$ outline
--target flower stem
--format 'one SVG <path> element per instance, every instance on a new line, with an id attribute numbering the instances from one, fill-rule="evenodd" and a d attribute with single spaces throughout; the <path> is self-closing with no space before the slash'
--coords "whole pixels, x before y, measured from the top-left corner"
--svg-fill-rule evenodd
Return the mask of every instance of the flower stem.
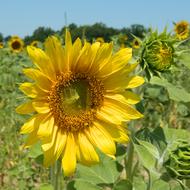
<path id="1" fill-rule="evenodd" d="M 54 165 L 50 168 L 50 173 L 51 183 L 54 188 L 54 190 L 62 190 L 63 188 L 63 184 L 65 184 L 61 181 L 64 180 L 62 176 L 61 169 L 61 164 L 59 160 L 57 160 Z"/>
<path id="2" fill-rule="evenodd" d="M 131 141 L 128 145 L 127 158 L 125 159 L 125 163 L 126 173 L 127 179 L 129 179 L 132 183 L 133 177 L 132 173 L 133 174 L 132 170 L 133 162 L 134 148 L 133 144 Z"/>

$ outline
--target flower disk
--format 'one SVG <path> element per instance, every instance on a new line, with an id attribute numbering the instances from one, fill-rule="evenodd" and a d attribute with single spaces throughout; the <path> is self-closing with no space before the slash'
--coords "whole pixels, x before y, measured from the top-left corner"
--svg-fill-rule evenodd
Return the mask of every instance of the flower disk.
<path id="1" fill-rule="evenodd" d="M 184 39 L 188 38 L 189 34 L 189 23 L 186 21 L 182 21 L 177 23 L 176 24 L 174 29 L 177 37 L 178 38 L 181 40 L 185 40 Z"/>
<path id="2" fill-rule="evenodd" d="M 115 142 L 128 143 L 128 136 L 126 127 L 122 125 L 123 122 L 142 117 L 140 113 L 134 109 L 131 105 L 139 102 L 140 98 L 128 89 L 134 88 L 140 85 L 144 82 L 143 78 L 136 76 L 128 76 L 135 68 L 137 64 L 127 64 L 132 55 L 131 49 L 125 48 L 114 54 L 112 52 L 112 43 L 102 43 L 96 42 L 91 45 L 86 41 L 83 47 L 80 39 L 78 39 L 72 44 L 70 33 L 66 30 L 65 47 L 63 48 L 59 40 L 55 37 L 49 37 L 45 43 L 45 51 L 35 47 L 31 46 L 27 48 L 29 55 L 36 67 L 35 69 L 29 68 L 24 70 L 25 75 L 34 81 L 34 83 L 24 82 L 20 87 L 24 94 L 31 99 L 17 108 L 17 112 L 21 114 L 26 114 L 35 113 L 22 127 L 21 134 L 29 134 L 25 146 L 28 147 L 41 140 L 42 147 L 44 154 L 44 165 L 48 166 L 54 163 L 58 159 L 62 159 L 62 166 L 65 176 L 72 175 L 75 170 L 77 161 L 88 166 L 99 162 L 99 157 L 96 151 L 97 148 L 107 155 L 113 157 L 116 151 Z"/>
<path id="3" fill-rule="evenodd" d="M 12 36 L 10 40 L 9 41 L 9 46 L 12 51 L 16 53 L 18 53 L 22 51 L 24 46 L 24 43 L 22 39 L 17 36 Z"/>

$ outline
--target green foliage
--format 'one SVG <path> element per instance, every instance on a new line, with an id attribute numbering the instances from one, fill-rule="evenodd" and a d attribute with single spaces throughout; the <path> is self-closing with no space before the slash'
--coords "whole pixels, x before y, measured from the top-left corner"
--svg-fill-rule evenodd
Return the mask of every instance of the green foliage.
<path id="1" fill-rule="evenodd" d="M 190 70 L 188 70 L 190 61 L 188 54 L 181 54 L 181 60 L 176 61 L 176 67 L 172 66 L 170 71 L 164 72 L 160 77 L 152 77 L 142 88 L 137 90 L 137 93 L 141 95 L 143 99 L 136 107 L 144 114 L 144 118 L 133 123 L 133 126 L 129 127 L 132 146 L 134 149 L 130 150 L 129 146 L 117 145 L 117 151 L 115 160 L 100 153 L 101 163 L 90 167 L 78 164 L 76 174 L 69 178 L 65 178 L 65 183 L 64 190 L 150 190 L 180 190 L 189 189 L 190 185 L 187 179 L 189 176 L 189 145 L 182 146 L 178 142 L 185 141 L 189 142 L 190 138 L 189 128 L 190 120 L 190 91 L 189 87 L 190 79 Z M 23 96 L 18 89 L 18 85 L 22 82 L 26 80 L 21 72 L 23 68 L 29 67 L 31 63 L 25 51 L 20 54 L 13 54 L 6 48 L 0 51 L 0 141 L 1 156 L 0 159 L 0 189 L 10 190 L 13 187 L 20 190 L 31 189 L 49 190 L 53 189 L 49 179 L 49 171 L 42 167 L 43 160 L 43 156 L 40 143 L 31 147 L 31 149 L 23 150 L 22 146 L 26 137 L 19 134 L 20 127 L 26 118 L 15 113 L 15 109 L 20 102 L 23 102 Z M 74 40 L 78 37 L 92 41 L 97 37 L 103 37 L 106 42 L 114 39 L 115 49 L 120 49 L 119 37 L 125 35 L 129 36 L 126 45 L 130 45 L 131 40 L 136 36 L 143 39 L 147 31 L 142 25 L 134 25 L 120 30 L 109 27 L 101 23 L 97 23 L 91 26 L 79 26 L 72 24 L 68 25 Z M 34 40 L 39 40 L 42 42 L 50 35 L 56 33 L 51 28 L 40 27 L 34 31 L 33 35 L 25 38 L 27 44 Z M 61 31 L 57 31 L 56 35 L 63 36 L 64 26 Z M 189 46 L 187 41 L 184 48 Z M 132 168 L 128 172 L 126 168 Z M 175 174 L 171 176 L 171 170 Z M 188 155 L 188 159 L 183 159 Z M 186 172 L 181 173 L 181 169 Z M 141 52 L 136 51 L 137 55 Z"/>

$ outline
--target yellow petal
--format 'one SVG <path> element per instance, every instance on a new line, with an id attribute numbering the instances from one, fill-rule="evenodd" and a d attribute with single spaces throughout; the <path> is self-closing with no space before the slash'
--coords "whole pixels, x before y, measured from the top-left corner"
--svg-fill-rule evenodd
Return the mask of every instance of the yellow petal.
<path id="1" fill-rule="evenodd" d="M 127 88 L 129 81 L 134 77 L 130 77 L 128 76 L 131 71 L 132 70 L 138 65 L 136 64 L 129 64 L 124 68 L 122 69 L 124 70 L 119 71 L 115 73 L 114 73 L 108 77 L 103 79 L 103 82 L 106 92 L 114 92 L 123 91 Z"/>
<path id="2" fill-rule="evenodd" d="M 87 136 L 91 143 L 98 147 L 102 152 L 108 155 L 114 155 L 116 153 L 116 149 L 115 144 L 111 136 L 107 132 L 98 122 L 94 122 L 94 123 L 93 127 L 90 127 L 88 131 L 86 131 Z"/>
<path id="3" fill-rule="evenodd" d="M 58 127 L 55 125 L 53 129 L 53 131 L 50 136 L 51 137 L 45 138 L 43 138 L 42 141 L 42 148 L 44 152 L 45 152 L 52 148 L 55 143 L 56 135 L 57 135 Z"/>
<path id="4" fill-rule="evenodd" d="M 112 56 L 110 60 L 105 67 L 102 68 L 100 72 L 101 77 L 106 77 L 115 73 L 119 71 L 124 68 L 127 64 L 129 60 L 130 58 L 131 60 L 132 54 L 132 49 L 130 48 L 125 48 L 123 49 L 122 49 L 116 53 L 116 54 Z"/>
<path id="5" fill-rule="evenodd" d="M 101 45 L 98 50 L 95 58 L 92 65 L 91 70 L 92 71 L 94 71 L 95 76 L 97 76 L 99 78 L 103 78 L 101 71 L 103 70 L 103 72 L 107 69 L 109 69 L 110 65 L 108 64 L 110 60 L 112 54 L 113 44 L 114 43 L 105 43 Z"/>
<path id="6" fill-rule="evenodd" d="M 50 112 L 49 103 L 42 101 L 33 101 L 32 106 L 33 104 L 34 109 L 39 113 L 49 113 Z"/>
<path id="7" fill-rule="evenodd" d="M 116 100 L 112 100 L 106 101 L 105 99 L 105 109 L 108 109 L 111 113 L 112 111 L 113 115 L 120 115 L 123 119 L 127 121 L 127 120 L 136 119 L 143 117 L 143 115 L 134 108 L 129 105 L 126 103 L 122 103 Z"/>
<path id="8" fill-rule="evenodd" d="M 49 137 L 52 133 L 54 125 L 54 118 L 51 116 L 47 115 L 47 117 L 42 121 L 41 122 L 39 125 L 39 128 L 37 132 L 37 136 L 40 138 L 45 138 Z"/>
<path id="9" fill-rule="evenodd" d="M 72 50 L 72 55 L 70 57 L 70 63 L 71 71 L 75 72 L 75 68 L 77 64 L 78 57 L 79 57 L 82 46 L 82 43 L 80 39 L 78 38 L 77 38 L 73 45 Z"/>
<path id="10" fill-rule="evenodd" d="M 97 51 L 99 47 L 99 43 L 95 43 L 91 45 L 90 43 L 86 42 L 84 46 L 81 51 L 76 64 L 75 68 L 76 72 L 91 73 L 92 70 L 91 69 L 92 64 L 96 55 Z"/>
<path id="11" fill-rule="evenodd" d="M 69 64 L 68 60 L 66 60 L 65 50 L 64 50 L 60 41 L 54 36 L 50 37 L 48 37 L 48 38 L 45 42 L 45 46 L 46 52 L 50 58 L 54 68 L 56 74 L 59 74 L 61 72 L 67 72 L 69 69 Z"/>
<path id="12" fill-rule="evenodd" d="M 40 88 L 46 91 L 49 91 L 52 85 L 52 81 L 45 75 L 43 73 L 36 69 L 24 69 L 23 71 L 26 76 L 36 81 L 37 85 L 39 85 Z"/>
<path id="13" fill-rule="evenodd" d="M 30 57 L 33 61 L 33 62 L 40 70 L 42 72 L 50 78 L 55 80 L 56 78 L 55 71 L 49 57 L 46 55 L 44 51 L 40 49 L 33 46 L 27 46 L 27 50 Z"/>
<path id="14" fill-rule="evenodd" d="M 21 84 L 19 88 L 24 94 L 31 98 L 34 98 L 38 96 L 38 97 L 40 96 L 42 97 L 47 96 L 47 93 L 41 90 L 36 84 L 32 83 L 24 82 L 26 83 Z"/>
<path id="15" fill-rule="evenodd" d="M 128 89 L 137 87 L 143 84 L 144 83 L 144 79 L 142 77 L 138 76 L 131 76 L 133 77 L 129 77 L 127 81 L 126 80 L 127 86 Z"/>
<path id="16" fill-rule="evenodd" d="M 98 121 L 104 128 L 107 131 L 114 141 L 121 143 L 127 143 L 129 141 L 128 134 L 126 129 L 120 125 L 116 125 L 100 121 Z"/>
<path id="17" fill-rule="evenodd" d="M 26 141 L 24 145 L 24 148 L 28 148 L 38 142 L 39 139 L 38 138 L 36 134 L 36 131 L 33 131 L 33 132 L 29 134 L 28 139 L 27 137 Z"/>
<path id="18" fill-rule="evenodd" d="M 105 97 L 106 98 L 118 101 L 125 104 L 135 104 L 139 102 L 140 101 L 140 97 L 132 92 L 128 91 L 124 91 L 124 92 L 119 93 L 121 94 L 106 94 Z"/>
<path id="19" fill-rule="evenodd" d="M 64 176 L 71 176 L 74 172 L 76 168 L 76 147 L 75 140 L 73 134 L 69 133 L 67 139 L 66 147 L 65 148 L 64 155 L 62 161 L 62 167 L 64 171 Z"/>
<path id="20" fill-rule="evenodd" d="M 36 119 L 36 117 L 32 117 L 32 119 L 31 117 L 28 121 L 27 120 L 21 128 L 20 132 L 21 134 L 32 133 L 30 132 L 34 131 L 34 123 Z"/>
<path id="21" fill-rule="evenodd" d="M 29 101 L 21 105 L 16 108 L 16 112 L 20 114 L 29 114 L 33 112 L 35 112 L 35 110 L 32 105 L 32 101 Z"/>
<path id="22" fill-rule="evenodd" d="M 113 111 L 113 109 L 110 110 L 108 106 L 108 108 L 106 107 L 100 107 L 102 108 L 98 111 L 97 112 L 97 118 L 104 121 L 118 125 L 120 125 L 122 121 L 124 121 L 123 117 L 120 116 L 120 113 L 119 115 L 117 111 L 116 113 L 111 111 Z"/>
<path id="23" fill-rule="evenodd" d="M 48 138 L 42 139 L 42 148 L 44 152 L 44 163 L 43 163 L 45 167 L 47 167 L 55 163 L 56 159 L 54 152 L 55 154 L 55 147 L 57 132 L 58 129 L 55 125 L 54 127 L 50 137 Z"/>
<path id="24" fill-rule="evenodd" d="M 72 41 L 70 33 L 68 29 L 66 29 L 65 42 L 65 47 L 66 57 L 69 64 L 69 62 L 70 54 L 72 50 Z"/>
<path id="25" fill-rule="evenodd" d="M 125 98 L 127 102 L 127 103 L 132 104 L 136 104 L 141 100 L 139 96 L 136 94 L 130 91 L 124 91 L 120 93 L 125 97 Z"/>
<path id="26" fill-rule="evenodd" d="M 99 162 L 99 158 L 92 144 L 90 143 L 85 134 L 81 133 L 79 133 L 78 136 L 78 144 L 77 142 L 79 151 L 79 157 L 78 157 L 80 162 L 85 165 L 89 165 L 94 164 Z"/>
<path id="27" fill-rule="evenodd" d="M 58 130 L 56 138 L 55 146 L 54 151 L 55 156 L 56 160 L 58 159 L 63 152 L 66 142 L 67 138 L 67 134 L 60 129 L 61 130 Z"/>

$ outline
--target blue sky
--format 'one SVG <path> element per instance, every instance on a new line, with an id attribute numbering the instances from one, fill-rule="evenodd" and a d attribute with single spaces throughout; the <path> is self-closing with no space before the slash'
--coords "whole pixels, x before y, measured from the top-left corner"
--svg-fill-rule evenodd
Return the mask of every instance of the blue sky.
<path id="1" fill-rule="evenodd" d="M 1 0 L 0 21 L 0 31 L 4 36 L 16 34 L 21 36 L 30 35 L 38 26 L 47 26 L 57 30 L 63 27 L 65 23 L 65 12 L 67 15 L 67 23 L 69 24 L 73 22 L 79 25 L 88 24 L 92 24 L 96 22 L 102 22 L 109 26 L 120 28 L 129 26 L 132 24 L 141 24 L 148 26 L 156 27 L 160 30 L 162 30 L 166 24 L 170 28 L 172 28 L 172 21 L 186 20 L 190 21 L 190 1 L 188 0 L 136 0 L 137 1 L 131 0 Z"/>

